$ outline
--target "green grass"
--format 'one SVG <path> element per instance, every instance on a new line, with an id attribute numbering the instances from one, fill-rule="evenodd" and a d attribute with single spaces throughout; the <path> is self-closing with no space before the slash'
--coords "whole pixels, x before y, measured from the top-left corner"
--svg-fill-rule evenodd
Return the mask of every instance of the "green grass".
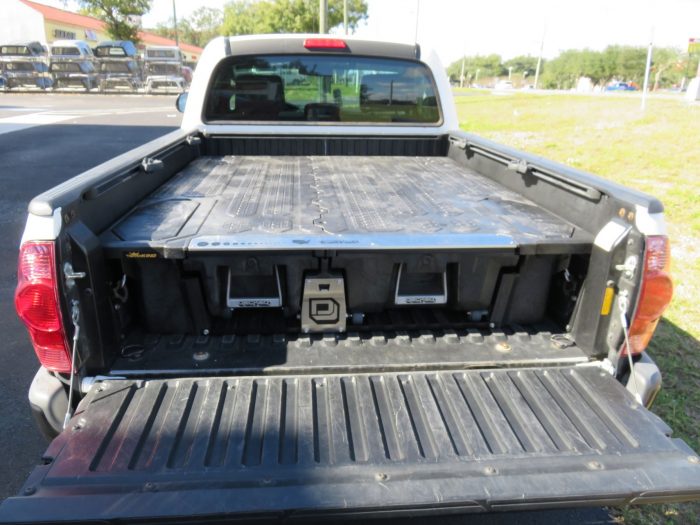
<path id="1" fill-rule="evenodd" d="M 462 129 L 599 175 L 654 195 L 664 202 L 672 247 L 672 271 L 675 283 L 674 299 L 649 348 L 649 352 L 659 365 L 664 377 L 664 387 L 652 409 L 672 427 L 675 435 L 682 438 L 696 451 L 700 450 L 700 313 L 696 302 L 700 296 L 700 116 L 700 105 L 690 105 L 679 99 L 650 98 L 643 114 L 640 109 L 640 98 L 627 96 L 607 96 L 512 94 L 494 95 L 478 92 L 455 98 Z M 627 524 L 681 524 L 700 523 L 700 503 L 688 503 L 634 507 L 611 510 L 617 521 Z"/>

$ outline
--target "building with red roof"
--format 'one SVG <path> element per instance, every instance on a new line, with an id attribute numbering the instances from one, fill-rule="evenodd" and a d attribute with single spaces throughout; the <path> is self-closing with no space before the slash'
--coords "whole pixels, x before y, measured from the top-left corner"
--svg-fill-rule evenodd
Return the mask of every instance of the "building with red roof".
<path id="1" fill-rule="evenodd" d="M 29 0 L 3 0 L 0 12 L 0 40 L 1 44 L 23 41 L 38 41 L 44 43 L 50 43 L 56 40 L 86 40 L 93 48 L 98 42 L 112 39 L 107 32 L 105 23 L 96 18 L 57 8 Z M 139 47 L 144 47 L 149 45 L 160 46 L 176 46 L 174 40 L 146 31 L 139 31 L 140 40 Z M 197 62 L 204 49 L 187 43 L 180 42 L 179 46 L 186 62 Z"/>

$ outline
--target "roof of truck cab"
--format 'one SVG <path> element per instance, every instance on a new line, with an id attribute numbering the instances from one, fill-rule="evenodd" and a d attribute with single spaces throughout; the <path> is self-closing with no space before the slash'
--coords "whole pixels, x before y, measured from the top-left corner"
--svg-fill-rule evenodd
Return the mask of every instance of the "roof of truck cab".
<path id="1" fill-rule="evenodd" d="M 23 46 L 27 47 L 34 46 L 41 46 L 43 45 L 39 42 L 34 40 L 32 41 L 20 40 L 13 40 L 15 41 L 5 42 L 1 43 L 0 45 L 5 46 Z"/>
<path id="2" fill-rule="evenodd" d="M 89 45 L 86 41 L 82 40 L 56 40 L 50 44 L 50 48 L 57 47 L 76 47 L 86 49 L 90 49 Z"/>
<path id="3" fill-rule="evenodd" d="M 133 43 L 134 42 L 121 40 L 119 41 L 103 41 L 95 46 L 95 52 L 99 49 L 120 49 L 124 51 L 126 57 L 132 58 L 138 54 L 138 51 L 136 47 Z M 103 56 L 102 58 L 114 57 L 121 58 L 117 55 L 110 55 L 108 52 L 107 56 Z"/>
<path id="4" fill-rule="evenodd" d="M 96 47 L 115 47 L 134 46 L 133 42 L 125 40 L 117 40 L 113 41 L 102 41 L 98 43 Z"/>
<path id="5" fill-rule="evenodd" d="M 401 43 L 373 40 L 367 40 L 351 36 L 319 34 L 269 34 L 265 35 L 248 35 L 229 37 L 230 52 L 228 54 L 242 55 L 249 54 L 264 54 L 327 53 L 331 54 L 346 53 L 368 56 L 377 56 L 387 58 L 410 59 L 416 60 L 421 58 L 421 47 L 416 43 Z M 322 39 L 341 40 L 347 43 L 347 49 L 338 49 L 306 48 L 303 43 L 308 39 Z"/>

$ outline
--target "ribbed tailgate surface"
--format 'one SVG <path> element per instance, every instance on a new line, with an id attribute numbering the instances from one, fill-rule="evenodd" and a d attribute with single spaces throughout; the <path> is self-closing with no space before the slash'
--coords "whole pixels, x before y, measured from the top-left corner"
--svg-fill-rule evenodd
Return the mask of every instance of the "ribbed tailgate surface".
<path id="1" fill-rule="evenodd" d="M 648 441 L 634 432 L 638 411 L 627 410 L 632 400 L 612 413 L 597 392 L 592 392 L 583 378 L 599 375 L 570 370 L 564 371 L 412 374 L 281 378 L 247 378 L 151 381 L 140 384 L 129 382 L 105 383 L 83 414 L 85 425 L 60 453 L 51 472 L 52 477 L 75 473 L 77 452 L 84 461 L 80 470 L 97 474 L 139 470 L 159 472 L 180 468 L 194 469 L 209 468 L 237 469 L 260 466 L 305 465 L 313 468 L 341 464 L 439 461 L 453 461 L 457 458 L 490 458 L 505 454 L 518 456 L 633 449 Z"/>
<path id="2" fill-rule="evenodd" d="M 460 506 L 471 509 L 520 508 L 556 503 L 620 503 L 637 497 L 673 499 L 672 493 L 686 497 L 700 493 L 700 469 L 691 450 L 666 436 L 664 425 L 644 409 L 609 375 L 596 368 L 576 368 L 287 377 L 241 377 L 138 381 L 114 380 L 95 385 L 68 428 L 48 449 L 49 465 L 37 468 L 24 489 L 25 496 L 7 500 L 2 512 L 32 502 L 36 513 L 67 496 L 89 495 L 98 517 L 164 516 L 227 512 L 302 511 L 420 507 Z M 78 519 L 77 510 L 59 504 L 51 519 Z"/>

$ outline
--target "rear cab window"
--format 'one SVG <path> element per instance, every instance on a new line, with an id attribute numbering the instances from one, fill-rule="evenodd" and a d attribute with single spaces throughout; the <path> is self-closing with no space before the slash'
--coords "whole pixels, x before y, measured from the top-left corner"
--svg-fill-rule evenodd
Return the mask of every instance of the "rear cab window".
<path id="1" fill-rule="evenodd" d="M 332 122 L 356 124 L 371 123 L 440 125 L 442 121 L 435 83 L 429 68 L 421 62 L 410 60 L 355 56 L 304 55 L 265 55 L 229 57 L 221 62 L 215 71 L 206 96 L 204 118 L 206 122 L 220 121 L 311 122 Z"/>
<path id="2" fill-rule="evenodd" d="M 52 47 L 52 55 L 69 56 L 80 56 L 81 54 L 79 47 Z"/>
<path id="3" fill-rule="evenodd" d="M 176 60 L 180 58 L 179 53 L 175 50 L 168 50 L 150 49 L 146 51 L 146 57 L 149 59 L 159 59 Z"/>
<path id="4" fill-rule="evenodd" d="M 9 62 L 5 64 L 6 71 L 35 71 L 34 63 L 30 62 Z"/>
<path id="5" fill-rule="evenodd" d="M 7 56 L 29 56 L 32 54 L 30 50 L 27 46 L 2 46 L 0 49 L 0 55 Z"/>
<path id="6" fill-rule="evenodd" d="M 120 47 L 110 47 L 104 46 L 106 47 L 99 47 L 95 50 L 95 54 L 99 57 L 110 57 L 108 56 L 117 57 L 126 57 L 127 55 L 126 51 Z"/>

